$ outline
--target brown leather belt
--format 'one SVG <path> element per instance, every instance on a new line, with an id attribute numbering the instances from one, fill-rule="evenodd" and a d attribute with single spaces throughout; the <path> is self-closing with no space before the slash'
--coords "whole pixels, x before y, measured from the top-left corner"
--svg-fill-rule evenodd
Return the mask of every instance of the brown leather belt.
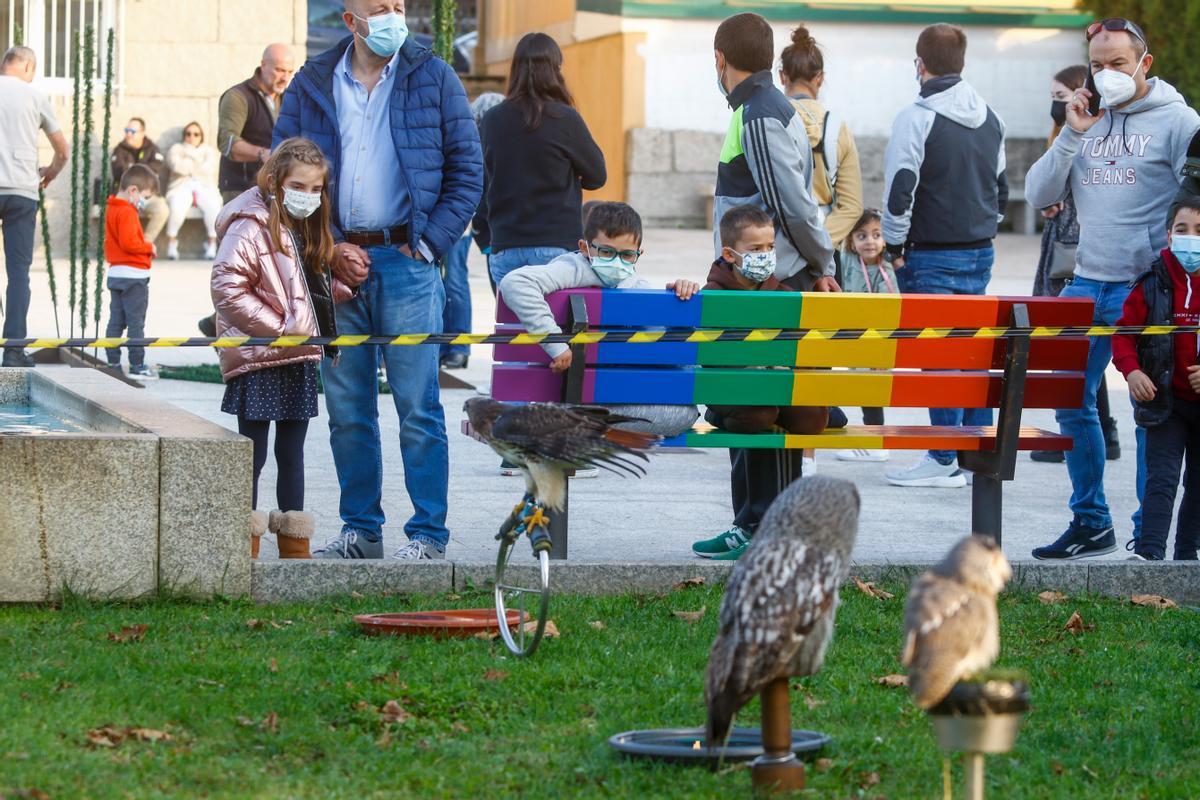
<path id="1" fill-rule="evenodd" d="M 379 246 L 404 245 L 408 243 L 408 226 L 398 226 L 390 229 L 379 231 L 350 231 L 344 233 L 345 241 L 358 246 Z"/>

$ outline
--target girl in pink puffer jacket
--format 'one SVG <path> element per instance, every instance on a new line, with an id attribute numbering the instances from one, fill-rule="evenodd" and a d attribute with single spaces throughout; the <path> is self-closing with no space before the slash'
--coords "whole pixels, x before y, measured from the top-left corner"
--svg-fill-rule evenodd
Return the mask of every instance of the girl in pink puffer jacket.
<path id="1" fill-rule="evenodd" d="M 315 143 L 295 137 L 280 144 L 259 172 L 258 184 L 227 204 L 216 221 L 221 243 L 212 271 L 211 286 L 219 337 L 337 336 L 333 304 L 352 297 L 352 290 L 331 277 L 328 267 L 334 247 L 329 221 L 328 165 Z M 253 441 L 253 504 L 257 510 L 259 476 L 267 458 L 270 423 L 276 423 L 275 453 L 278 470 L 276 493 L 279 508 L 268 516 L 255 509 L 251 519 L 252 551 L 256 557 L 259 537 L 268 530 L 278 535 L 280 557 L 307 558 L 316 520 L 304 510 L 304 444 L 309 420 L 318 414 L 318 366 L 323 356 L 336 357 L 335 348 L 308 345 L 295 347 L 254 347 L 221 348 L 219 357 L 226 388 L 221 410 L 237 415 L 239 432 Z"/>

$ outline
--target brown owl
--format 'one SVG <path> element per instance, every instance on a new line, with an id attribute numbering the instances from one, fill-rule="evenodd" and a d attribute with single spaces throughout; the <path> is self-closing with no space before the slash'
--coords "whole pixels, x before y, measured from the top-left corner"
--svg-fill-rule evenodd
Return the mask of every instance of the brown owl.
<path id="1" fill-rule="evenodd" d="M 860 498 L 852 482 L 816 475 L 793 483 L 774 500 L 748 547 L 733 569 L 721 606 L 718 635 L 711 648 L 705 682 L 705 696 L 708 709 L 707 740 L 711 746 L 726 740 L 734 714 L 764 687 L 778 678 L 811 675 L 819 671 L 832 634 L 840 584 L 846 579 L 857 531 Z"/>
<path id="2" fill-rule="evenodd" d="M 900 662 L 908 669 L 908 686 L 917 706 L 924 709 L 932 707 L 944 699 L 958 681 L 988 668 L 998 655 L 1000 646 L 996 597 L 1012 575 L 1011 568 L 1001 549 L 991 537 L 972 535 L 959 541 L 942 561 L 916 579 L 910 591 L 905 610 L 905 643 Z"/>

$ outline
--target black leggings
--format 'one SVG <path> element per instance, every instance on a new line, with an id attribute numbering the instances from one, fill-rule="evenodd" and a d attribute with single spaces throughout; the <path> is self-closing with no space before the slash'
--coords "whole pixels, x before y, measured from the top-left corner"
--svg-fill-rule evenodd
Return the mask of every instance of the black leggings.
<path id="1" fill-rule="evenodd" d="M 279 511 L 302 511 L 304 507 L 304 446 L 309 420 L 275 421 L 276 431 L 274 452 L 277 466 L 276 495 Z M 253 507 L 258 508 L 258 490 L 260 474 L 267 460 L 270 421 L 249 420 L 239 416 L 238 421 L 239 432 L 253 442 Z"/>

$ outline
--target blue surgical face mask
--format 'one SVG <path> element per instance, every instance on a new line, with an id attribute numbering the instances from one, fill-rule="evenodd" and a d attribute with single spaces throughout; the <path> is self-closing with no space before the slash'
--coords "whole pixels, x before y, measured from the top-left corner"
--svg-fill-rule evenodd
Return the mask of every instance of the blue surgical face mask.
<path id="1" fill-rule="evenodd" d="M 741 264 L 735 267 L 742 276 L 755 283 L 762 283 L 774 274 L 777 260 L 775 250 L 759 252 L 736 253 L 742 260 Z"/>
<path id="2" fill-rule="evenodd" d="M 147 197 L 140 197 L 134 204 L 136 209 L 139 213 L 145 210 L 148 203 Z"/>
<path id="3" fill-rule="evenodd" d="M 408 35 L 408 29 L 404 16 L 392 11 L 368 18 L 354 16 L 364 21 L 368 24 L 368 35 L 363 37 L 366 44 L 374 53 L 382 58 L 391 58 L 402 46 Z"/>
<path id="4" fill-rule="evenodd" d="M 589 259 L 593 270 L 602 283 L 607 288 L 614 288 L 635 274 L 635 267 L 623 262 L 618 255 L 607 260 L 596 256 Z"/>
<path id="5" fill-rule="evenodd" d="M 1189 273 L 1194 273 L 1200 270 L 1200 236 L 1173 234 L 1170 246 L 1171 251 L 1185 271 Z"/>
<path id="6" fill-rule="evenodd" d="M 717 77 L 717 86 L 722 96 L 727 98 L 731 92 L 724 86 L 723 80 L 724 71 L 722 70 L 718 70 Z"/>

